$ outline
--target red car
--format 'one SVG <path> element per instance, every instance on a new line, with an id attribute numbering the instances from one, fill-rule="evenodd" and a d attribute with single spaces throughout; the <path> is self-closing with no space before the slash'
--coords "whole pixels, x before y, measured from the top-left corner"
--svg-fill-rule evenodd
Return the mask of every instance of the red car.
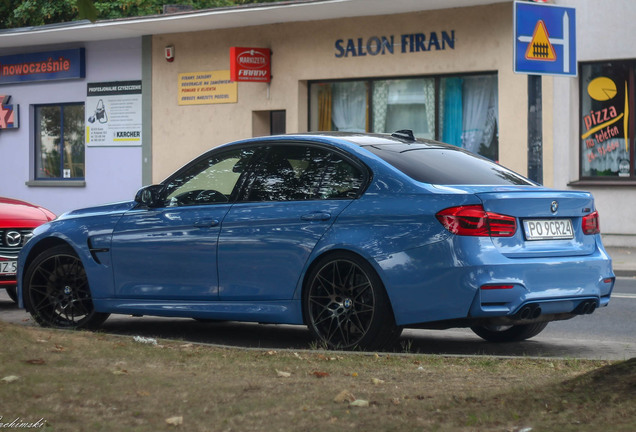
<path id="1" fill-rule="evenodd" d="M 17 302 L 16 287 L 16 279 L 17 259 L 19 251 L 32 235 L 32 230 L 38 226 L 55 219 L 56 215 L 44 208 L 19 200 L 8 198 L 0 197 L 0 288 L 5 288 L 10 298 Z"/>

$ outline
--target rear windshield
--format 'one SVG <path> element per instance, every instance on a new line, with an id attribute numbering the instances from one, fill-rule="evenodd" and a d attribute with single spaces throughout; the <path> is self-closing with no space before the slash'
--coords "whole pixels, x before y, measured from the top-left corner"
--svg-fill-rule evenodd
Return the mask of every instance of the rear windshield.
<path id="1" fill-rule="evenodd" d="M 440 145 L 436 146 L 412 144 L 396 144 L 394 145 L 367 146 L 363 147 L 370 151 L 415 180 L 426 183 L 442 185 L 535 185 L 531 181 L 514 172 L 503 167 L 487 159 L 477 156 L 457 147 Z"/>

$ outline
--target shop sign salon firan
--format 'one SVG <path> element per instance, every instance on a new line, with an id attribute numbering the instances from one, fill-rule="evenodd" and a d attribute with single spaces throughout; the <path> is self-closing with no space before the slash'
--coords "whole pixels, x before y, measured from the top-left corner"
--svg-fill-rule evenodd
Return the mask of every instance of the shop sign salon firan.
<path id="1" fill-rule="evenodd" d="M 425 33 L 415 33 L 403 34 L 399 36 L 392 35 L 388 36 L 373 36 L 366 38 L 362 37 L 336 40 L 334 44 L 336 58 L 372 56 L 401 53 L 413 53 L 433 51 L 438 51 L 455 48 L 455 30 Z"/>

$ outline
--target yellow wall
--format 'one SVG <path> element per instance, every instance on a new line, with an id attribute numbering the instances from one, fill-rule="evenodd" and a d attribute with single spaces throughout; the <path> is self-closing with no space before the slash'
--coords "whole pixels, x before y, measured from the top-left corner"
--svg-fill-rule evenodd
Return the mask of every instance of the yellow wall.
<path id="1" fill-rule="evenodd" d="M 263 111 L 286 110 L 287 132 L 307 131 L 308 117 L 307 81 L 327 79 L 430 75 L 496 71 L 499 78 L 499 150 L 501 163 L 521 173 L 526 174 L 527 153 L 527 77 L 513 73 L 512 3 L 489 6 L 432 11 L 410 14 L 270 25 L 264 26 L 153 36 L 153 179 L 156 183 L 205 150 L 226 142 L 261 134 L 263 129 Z M 266 47 L 272 50 L 272 81 L 270 85 L 259 83 L 238 83 L 238 104 L 178 106 L 177 77 L 179 73 L 229 69 L 229 50 L 231 46 Z M 375 56 L 336 58 L 334 44 L 337 39 L 355 39 L 395 35 L 395 53 Z M 440 32 L 455 30 L 455 49 L 402 54 L 398 45 L 401 34 Z M 169 64 L 164 58 L 165 45 L 175 45 L 175 61 Z M 544 151 L 544 166 L 551 166 L 551 151 Z"/>

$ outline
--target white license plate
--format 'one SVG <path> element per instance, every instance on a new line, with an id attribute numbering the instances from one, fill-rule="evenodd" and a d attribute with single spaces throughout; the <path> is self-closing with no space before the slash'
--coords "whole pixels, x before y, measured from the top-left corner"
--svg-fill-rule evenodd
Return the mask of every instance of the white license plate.
<path id="1" fill-rule="evenodd" d="M 523 220 L 525 234 L 527 240 L 543 240 L 566 239 L 571 239 L 574 237 L 571 219 L 564 218 L 566 219 L 559 219 L 527 220 Z"/>
<path id="2" fill-rule="evenodd" d="M 0 274 L 7 275 L 11 275 L 16 274 L 17 268 L 17 261 L 0 261 Z"/>

